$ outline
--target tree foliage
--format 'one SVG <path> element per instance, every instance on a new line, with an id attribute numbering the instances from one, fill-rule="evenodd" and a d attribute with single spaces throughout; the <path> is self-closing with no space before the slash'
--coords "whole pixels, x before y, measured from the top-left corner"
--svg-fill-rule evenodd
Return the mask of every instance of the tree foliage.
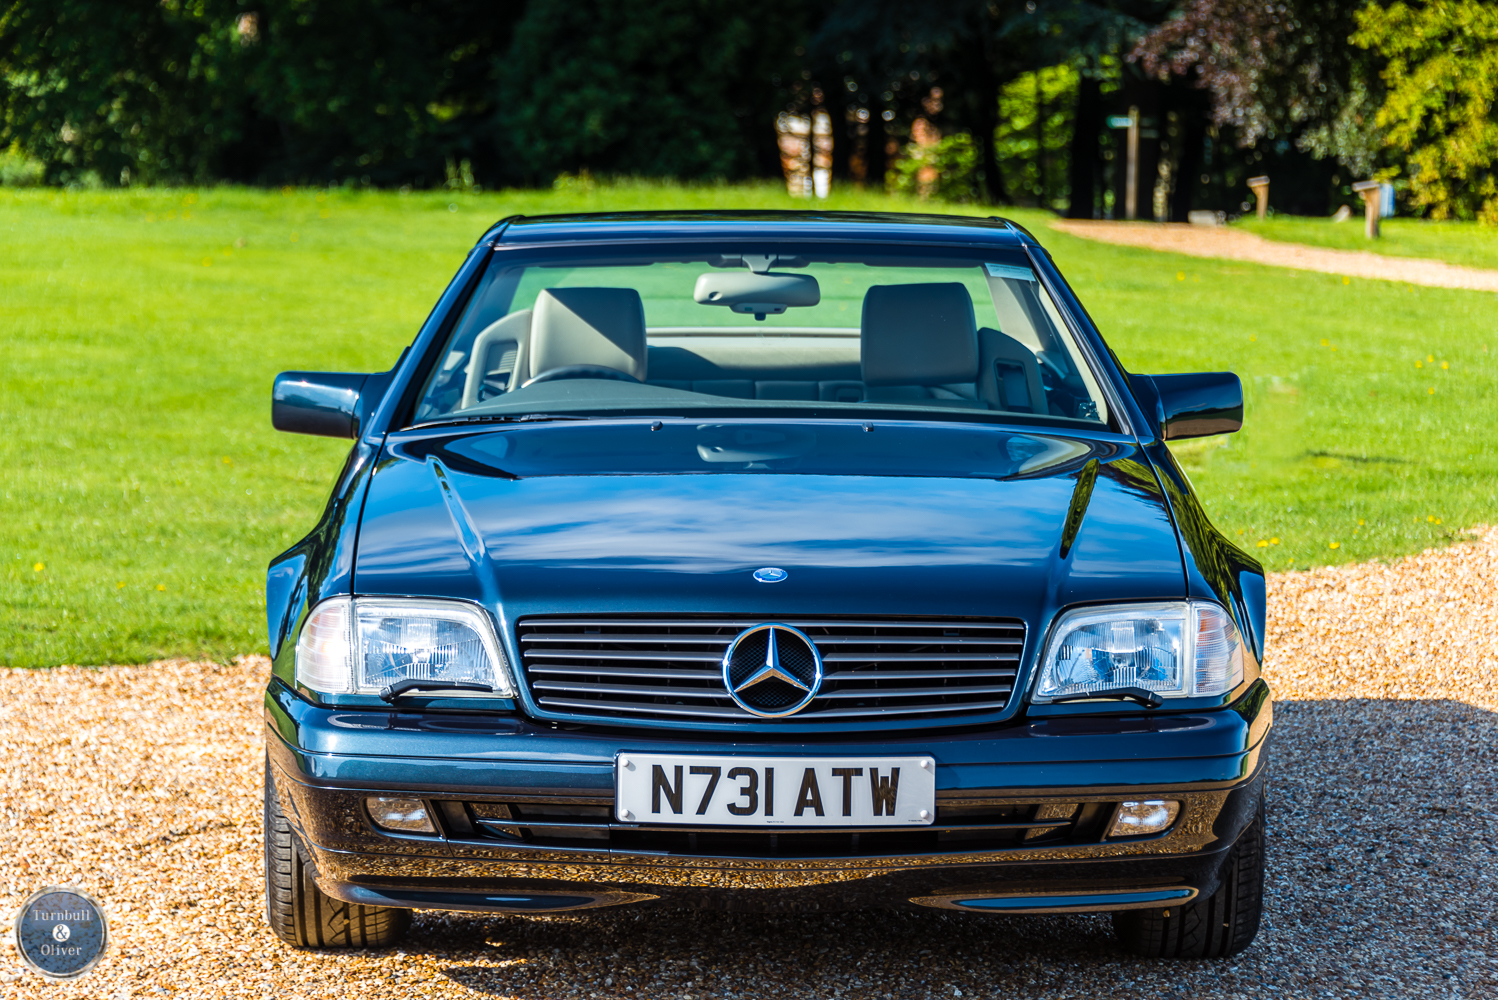
<path id="1" fill-rule="evenodd" d="M 1070 61 L 1086 72 L 1095 71 L 1100 58 L 1123 49 L 1167 14 L 1168 0 L 841 0 L 832 7 L 813 39 L 811 52 L 845 84 L 850 99 L 899 124 L 930 114 L 925 102 L 933 85 L 942 88 L 941 127 L 969 133 L 978 151 L 978 174 L 987 201 L 1007 201 L 1010 197 L 996 145 L 1001 129 L 1000 95 L 1004 87 L 1024 74 Z"/>
<path id="2" fill-rule="evenodd" d="M 335 179 L 370 177 L 375 183 L 431 182 L 444 176 L 448 161 L 471 158 L 493 165 L 481 132 L 495 109 L 494 56 L 509 45 L 513 25 L 523 9 L 523 0 L 255 0 L 260 6 L 257 39 L 240 46 L 254 130 L 246 129 L 247 146 L 230 152 L 229 173 L 249 179 L 257 175 Z"/>
<path id="3" fill-rule="evenodd" d="M 914 142 L 906 145 L 902 158 L 897 161 L 890 173 L 890 189 L 899 193 L 937 198 L 946 201 L 972 201 L 977 193 L 976 176 L 979 157 L 971 136 L 965 133 L 957 133 L 942 138 L 933 145 L 923 146 Z"/>
<path id="4" fill-rule="evenodd" d="M 509 29 L 521 4 L 472 0 L 259 0 L 252 6 L 231 0 L 14 0 L 0 7 L 0 147 L 15 142 L 46 166 L 49 180 L 68 183 L 93 174 L 104 181 L 199 182 L 215 179 L 267 182 L 359 179 L 396 183 L 442 177 L 446 159 L 473 154 L 473 137 L 493 111 L 493 52 L 509 44 Z"/>
<path id="5" fill-rule="evenodd" d="M 756 152 L 773 165 L 777 87 L 798 74 L 799 61 L 793 46 L 802 33 L 806 5 L 790 0 L 768 0 L 752 6 L 723 0 L 659 0 L 646 4 L 623 4 L 607 0 L 530 0 L 501 73 L 498 124 L 501 146 L 530 181 L 578 171 L 645 176 L 738 177 L 756 172 Z"/>
<path id="6" fill-rule="evenodd" d="M 1187 0 L 1179 13 L 1141 39 L 1133 54 L 1151 74 L 1169 73 L 1189 78 L 1211 93 L 1213 123 L 1234 126 L 1239 143 L 1247 147 L 1263 139 L 1294 137 L 1300 147 L 1320 157 L 1333 156 L 1360 175 L 1372 172 L 1380 144 L 1372 117 L 1378 103 L 1378 79 L 1367 54 L 1347 44 L 1361 0 Z"/>
<path id="7" fill-rule="evenodd" d="M 1387 59 L 1383 75 L 1389 92 L 1377 115 L 1379 125 L 1387 130 L 1387 142 L 1406 154 L 1413 200 L 1437 218 L 1476 218 L 1498 225 L 1498 19 L 1498 8 L 1485 0 L 1436 0 L 1413 7 L 1401 1 L 1384 8 L 1371 3 L 1358 14 L 1358 29 L 1352 40 Z"/>
<path id="8" fill-rule="evenodd" d="M 236 133 L 240 114 L 222 102 L 237 81 L 229 63 L 231 4 L 208 0 L 188 4 L 158 0 L 54 0 L 48 3 L 12 2 L 0 17 L 0 68 L 5 76 L 0 108 L 0 146 L 14 142 L 45 164 L 50 180 L 74 181 L 91 172 L 109 180 L 132 175 L 146 181 L 204 179 L 215 174 L 217 150 Z"/>
<path id="9" fill-rule="evenodd" d="M 969 190 L 990 202 L 1043 200 L 1089 216 L 1118 172 L 1103 120 L 1112 108 L 1137 106 L 1169 132 L 1159 138 L 1186 188 L 1177 216 L 1227 155 L 1258 165 L 1269 152 L 1336 159 L 1362 176 L 1407 155 L 1415 169 L 1416 202 L 1439 214 L 1494 213 L 1494 6 L 1485 0 L 1398 0 L 1386 9 L 1362 0 L 764 0 L 753 7 L 722 0 L 87 0 L 0 0 L 0 181 L 60 183 L 356 183 L 427 186 L 547 182 L 563 174 L 738 178 L 779 174 L 773 128 L 777 113 L 827 109 L 838 135 L 833 167 L 878 180 L 923 117 L 947 143 L 899 176 L 918 179 L 931 156 L 952 162 L 942 191 Z M 1192 79 L 1205 93 L 1160 83 L 1173 75 Z M 1235 139 L 1247 151 L 1222 154 L 1218 137 Z M 1209 101 L 1218 132 L 1209 137 L 1203 108 Z M 1047 73 L 1068 82 L 1046 91 Z"/>

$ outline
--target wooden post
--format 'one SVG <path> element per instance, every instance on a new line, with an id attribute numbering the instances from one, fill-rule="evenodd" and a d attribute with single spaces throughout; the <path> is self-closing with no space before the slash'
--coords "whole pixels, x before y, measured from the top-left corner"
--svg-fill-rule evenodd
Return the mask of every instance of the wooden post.
<path id="1" fill-rule="evenodd" d="M 1130 221 L 1137 219 L 1137 183 L 1140 122 L 1140 113 L 1137 106 L 1132 106 L 1128 112 L 1129 123 L 1127 133 L 1126 148 L 1127 158 L 1126 163 L 1125 218 Z"/>
<path id="2" fill-rule="evenodd" d="M 1262 220 L 1266 219 L 1270 178 L 1266 175 L 1247 179 L 1247 184 L 1255 195 L 1257 204 L 1257 219 Z"/>
<path id="3" fill-rule="evenodd" d="M 1365 203 L 1365 237 L 1372 239 L 1380 237 L 1381 182 L 1374 180 L 1353 183 L 1352 188 L 1354 192 L 1361 194 Z"/>

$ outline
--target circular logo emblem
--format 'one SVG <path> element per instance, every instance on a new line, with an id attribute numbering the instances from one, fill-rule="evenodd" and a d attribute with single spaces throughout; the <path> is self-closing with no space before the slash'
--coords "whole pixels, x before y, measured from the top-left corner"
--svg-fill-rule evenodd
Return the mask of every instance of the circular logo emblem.
<path id="1" fill-rule="evenodd" d="M 757 581 L 763 583 L 776 583 L 784 581 L 788 577 L 788 573 L 783 569 L 776 567 L 766 567 L 755 570 L 752 577 Z"/>
<path id="2" fill-rule="evenodd" d="M 817 696 L 822 679 L 822 661 L 814 643 L 800 631 L 785 625 L 770 623 L 753 627 L 739 634 L 728 647 L 722 662 L 724 684 L 732 700 L 747 712 L 763 718 L 781 718 L 801 711 Z"/>
<path id="3" fill-rule="evenodd" d="M 17 949 L 23 961 L 35 971 L 48 978 L 65 979 L 80 976 L 88 971 L 102 958 L 108 943 L 107 924 L 103 908 L 88 894 L 74 888 L 48 887 L 35 893 L 24 902 L 16 919 L 15 938 Z"/>

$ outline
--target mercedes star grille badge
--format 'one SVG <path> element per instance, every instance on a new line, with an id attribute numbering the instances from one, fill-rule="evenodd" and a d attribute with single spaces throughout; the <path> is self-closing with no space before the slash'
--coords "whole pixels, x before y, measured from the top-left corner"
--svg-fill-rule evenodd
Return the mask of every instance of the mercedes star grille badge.
<path id="1" fill-rule="evenodd" d="M 741 632 L 728 647 L 722 662 L 724 684 L 732 700 L 747 712 L 763 718 L 781 718 L 801 711 L 817 696 L 823 676 L 821 658 L 814 643 L 803 633 L 786 625 L 770 623 L 756 626 Z"/>

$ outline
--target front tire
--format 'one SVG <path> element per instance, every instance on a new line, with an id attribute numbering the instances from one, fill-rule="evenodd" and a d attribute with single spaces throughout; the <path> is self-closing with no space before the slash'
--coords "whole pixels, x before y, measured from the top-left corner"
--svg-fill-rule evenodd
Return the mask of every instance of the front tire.
<path id="1" fill-rule="evenodd" d="M 314 880 L 315 865 L 307 858 L 280 807 L 268 758 L 266 761 L 264 801 L 265 883 L 268 922 L 280 940 L 298 948 L 376 948 L 392 945 L 404 937 L 411 923 L 410 910 L 345 903 L 323 893 Z"/>
<path id="2" fill-rule="evenodd" d="M 1197 898 L 1184 905 L 1165 909 L 1120 911 L 1113 914 L 1114 931 L 1125 951 L 1147 958 L 1201 959 L 1224 958 L 1239 953 L 1251 944 L 1260 926 L 1263 904 L 1264 856 L 1264 803 L 1261 797 L 1256 816 L 1231 849 L 1220 886 L 1214 895 Z"/>

